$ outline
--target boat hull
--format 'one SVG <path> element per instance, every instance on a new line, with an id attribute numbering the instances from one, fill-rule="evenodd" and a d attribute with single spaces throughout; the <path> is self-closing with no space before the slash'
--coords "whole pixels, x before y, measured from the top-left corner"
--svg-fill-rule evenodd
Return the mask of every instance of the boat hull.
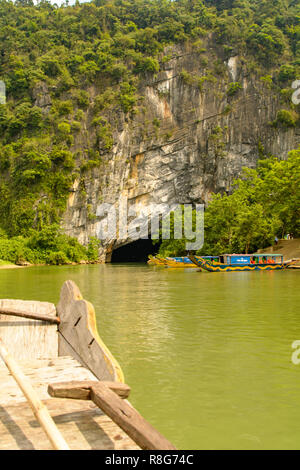
<path id="1" fill-rule="evenodd" d="M 154 257 L 150 256 L 149 257 L 148 265 L 154 265 L 167 267 L 172 268 L 195 268 L 199 269 L 200 268 L 187 258 L 172 258 L 170 257 L 166 258 L 162 258 L 158 256 Z"/>
<path id="2" fill-rule="evenodd" d="M 167 267 L 178 268 L 180 269 L 185 268 L 183 269 L 190 268 L 199 268 L 195 263 L 190 260 L 186 258 L 165 258 L 165 263 Z"/>

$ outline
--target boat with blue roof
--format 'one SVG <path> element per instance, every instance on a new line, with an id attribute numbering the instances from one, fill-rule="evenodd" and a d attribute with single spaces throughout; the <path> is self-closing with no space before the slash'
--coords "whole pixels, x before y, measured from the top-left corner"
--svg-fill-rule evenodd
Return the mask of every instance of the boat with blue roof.
<path id="1" fill-rule="evenodd" d="M 198 268 L 199 270 L 199 266 L 188 257 L 175 257 L 173 258 L 166 258 L 164 259 L 166 267 L 177 268 Z M 206 256 L 202 258 L 204 259 L 211 262 L 218 261 L 218 257 L 210 256 Z M 198 260 L 199 256 L 195 256 L 196 260 Z"/>
<path id="2" fill-rule="evenodd" d="M 282 270 L 287 268 L 295 262 L 295 260 L 283 261 L 283 254 L 265 253 L 256 253 L 254 254 L 227 254 L 216 257 L 212 260 L 202 257 L 189 254 L 188 258 L 199 267 L 209 272 L 227 272 L 231 271 L 235 272 L 248 271 L 269 271 Z"/>

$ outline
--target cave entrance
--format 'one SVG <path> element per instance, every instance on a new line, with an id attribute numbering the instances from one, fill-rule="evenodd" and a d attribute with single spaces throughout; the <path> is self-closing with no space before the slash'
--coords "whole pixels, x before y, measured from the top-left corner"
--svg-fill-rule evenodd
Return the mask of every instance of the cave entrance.
<path id="1" fill-rule="evenodd" d="M 150 239 L 143 240 L 139 239 L 116 249 L 112 252 L 111 261 L 113 263 L 139 262 L 147 262 L 148 258 L 148 255 L 154 255 L 159 250 L 159 245 L 153 245 L 152 240 Z"/>

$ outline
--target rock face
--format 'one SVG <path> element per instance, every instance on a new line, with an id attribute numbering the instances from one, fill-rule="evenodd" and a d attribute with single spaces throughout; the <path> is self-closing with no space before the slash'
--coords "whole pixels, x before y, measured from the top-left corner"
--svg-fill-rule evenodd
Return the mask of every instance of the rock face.
<path id="1" fill-rule="evenodd" d="M 51 106 L 51 98 L 49 92 L 48 86 L 44 82 L 40 82 L 34 87 L 33 92 L 34 105 L 39 107 L 46 113 L 50 110 Z"/>
<path id="2" fill-rule="evenodd" d="M 90 236 L 98 236 L 101 217 L 97 217 L 97 207 L 103 203 L 113 204 L 117 210 L 120 198 L 127 201 L 129 206 L 139 207 L 138 212 L 151 203 L 207 203 L 212 192 L 230 192 L 234 180 L 244 167 L 255 167 L 261 151 L 285 158 L 288 151 L 297 147 L 300 141 L 297 128 L 285 129 L 272 127 L 269 123 L 275 120 L 278 110 L 290 108 L 288 103 L 282 103 L 278 94 L 262 80 L 249 70 L 249 66 L 242 58 L 235 56 L 225 61 L 217 49 L 207 44 L 207 49 L 198 51 L 187 48 L 173 48 L 166 51 L 169 58 L 156 76 L 149 74 L 142 82 L 138 92 L 144 99 L 133 118 L 121 113 L 110 113 L 109 119 L 113 130 L 113 148 L 108 152 L 102 152 L 103 163 L 101 167 L 90 170 L 83 179 L 75 181 L 62 224 L 65 232 L 78 238 L 80 242 L 87 243 Z M 130 242 L 129 237 L 118 240 L 111 235 L 102 245 L 100 253 L 102 261 L 109 261 L 111 252 L 119 246 Z M 93 132 L 87 122 L 85 134 L 80 136 L 74 148 L 88 144 L 84 137 Z M 229 83 L 240 82 L 233 91 Z M 89 94 L 98 94 L 94 88 Z"/>

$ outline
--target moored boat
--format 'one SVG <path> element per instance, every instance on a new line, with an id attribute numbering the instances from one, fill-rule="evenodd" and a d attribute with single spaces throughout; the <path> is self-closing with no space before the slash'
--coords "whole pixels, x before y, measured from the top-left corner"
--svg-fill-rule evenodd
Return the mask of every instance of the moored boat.
<path id="1" fill-rule="evenodd" d="M 199 269 L 199 266 L 188 257 L 179 257 L 171 258 L 169 257 L 164 259 L 167 267 L 178 268 L 195 268 Z M 209 256 L 205 256 L 204 259 L 214 262 L 219 258 L 217 257 Z M 196 256 L 194 257 L 197 259 L 200 257 Z"/>
<path id="2" fill-rule="evenodd" d="M 223 272 L 262 271 L 270 271 L 286 269 L 288 267 L 295 261 L 291 260 L 284 262 L 282 254 L 265 254 L 257 253 L 249 255 L 229 254 L 219 256 L 219 261 L 211 261 L 202 257 L 195 256 L 190 254 L 189 259 L 199 267 L 209 272 Z"/>
<path id="3" fill-rule="evenodd" d="M 154 257 L 149 254 L 149 259 L 147 263 L 151 265 L 163 266 L 171 268 L 195 268 L 199 269 L 199 266 L 192 261 L 189 257 L 170 257 L 162 258 L 157 255 Z M 204 256 L 203 259 L 208 260 L 214 263 L 218 264 L 219 256 Z M 201 257 L 195 256 L 196 260 Z"/>

